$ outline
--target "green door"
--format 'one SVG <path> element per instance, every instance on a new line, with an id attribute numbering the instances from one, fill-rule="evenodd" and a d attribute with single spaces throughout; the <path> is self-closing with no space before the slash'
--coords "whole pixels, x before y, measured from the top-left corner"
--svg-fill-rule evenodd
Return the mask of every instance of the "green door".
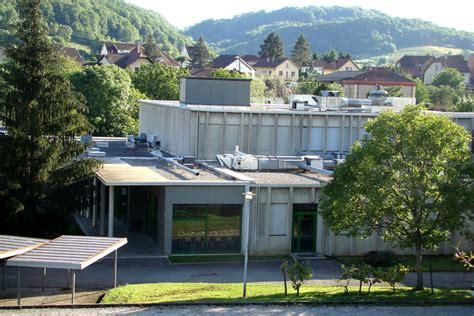
<path id="1" fill-rule="evenodd" d="M 316 235 L 317 213 L 317 209 L 316 205 L 312 204 L 304 204 L 300 205 L 296 204 L 295 203 L 293 211 L 293 218 L 292 241 L 292 252 L 301 253 L 308 253 L 316 251 Z"/>

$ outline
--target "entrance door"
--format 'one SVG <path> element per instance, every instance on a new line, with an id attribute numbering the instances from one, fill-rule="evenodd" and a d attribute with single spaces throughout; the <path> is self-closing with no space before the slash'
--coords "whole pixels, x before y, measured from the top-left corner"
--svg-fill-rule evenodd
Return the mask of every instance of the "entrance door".
<path id="1" fill-rule="evenodd" d="M 313 204 L 294 204 L 293 209 L 293 218 L 292 241 L 292 252 L 301 253 L 306 253 L 315 252 L 316 248 L 316 234 L 317 212 L 317 205 Z"/>

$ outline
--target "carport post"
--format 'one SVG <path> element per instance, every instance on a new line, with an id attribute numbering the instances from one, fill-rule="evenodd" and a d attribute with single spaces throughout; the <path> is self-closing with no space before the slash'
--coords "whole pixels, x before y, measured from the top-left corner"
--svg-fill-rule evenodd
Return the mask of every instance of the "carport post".
<path id="1" fill-rule="evenodd" d="M 106 199 L 106 186 L 102 183 L 100 183 L 100 236 L 105 236 L 105 217 Z"/>
<path id="2" fill-rule="evenodd" d="M 92 227 L 96 227 L 97 225 L 97 206 L 98 202 L 97 191 L 97 179 L 98 178 L 94 177 L 93 184 L 93 190 L 92 209 Z"/>
<path id="3" fill-rule="evenodd" d="M 17 270 L 17 303 L 19 307 L 21 304 L 21 267 L 18 267 Z"/>
<path id="4" fill-rule="evenodd" d="M 243 296 L 245 299 L 246 295 L 247 277 L 248 255 L 249 251 L 248 247 L 249 242 L 250 208 L 250 202 L 252 199 L 252 193 L 250 190 L 250 185 L 248 182 L 245 186 L 244 198 L 243 217 L 243 240 L 244 256 L 245 254 L 244 261 L 244 266 L 243 289 Z"/>
<path id="5" fill-rule="evenodd" d="M 117 250 L 115 250 L 114 253 L 114 288 L 118 287 L 117 286 L 117 265 L 118 257 Z"/>
<path id="6" fill-rule="evenodd" d="M 114 186 L 109 186 L 109 205 L 108 224 L 108 237 L 113 237 L 114 229 Z"/>
<path id="7" fill-rule="evenodd" d="M 3 273 L 2 286 L 2 290 L 5 290 L 6 286 L 6 265 L 7 259 L 3 259 L 2 271 Z"/>
<path id="8" fill-rule="evenodd" d="M 71 281 L 72 285 L 71 300 L 71 304 L 74 305 L 75 303 L 75 288 L 76 284 L 75 275 L 75 270 L 71 269 L 73 270 L 70 270 Z"/>
<path id="9" fill-rule="evenodd" d="M 42 291 L 45 292 L 45 285 L 46 277 L 47 269 L 45 268 L 43 268 L 43 278 Z"/>
<path id="10" fill-rule="evenodd" d="M 67 283 L 66 288 L 70 288 L 70 282 L 71 272 L 70 274 L 71 270 L 72 269 L 68 269 L 67 272 Z"/>

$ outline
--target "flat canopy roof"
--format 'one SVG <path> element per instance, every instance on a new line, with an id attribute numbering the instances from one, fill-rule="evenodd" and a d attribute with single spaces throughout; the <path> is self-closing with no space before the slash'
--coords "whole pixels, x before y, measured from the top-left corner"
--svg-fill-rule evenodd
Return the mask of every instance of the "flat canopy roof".
<path id="1" fill-rule="evenodd" d="M 31 238 L 27 237 L 23 237 L 4 235 L 0 235 L 0 259 L 4 259 L 25 253 L 48 242 L 48 240 L 44 239 Z"/>
<path id="2" fill-rule="evenodd" d="M 96 237 L 82 236 L 70 236 L 64 235 L 47 242 L 25 253 L 12 258 L 7 261 L 7 266 L 51 268 L 66 269 L 81 270 L 101 259 L 121 247 L 127 243 L 127 238 L 121 238 Z"/>

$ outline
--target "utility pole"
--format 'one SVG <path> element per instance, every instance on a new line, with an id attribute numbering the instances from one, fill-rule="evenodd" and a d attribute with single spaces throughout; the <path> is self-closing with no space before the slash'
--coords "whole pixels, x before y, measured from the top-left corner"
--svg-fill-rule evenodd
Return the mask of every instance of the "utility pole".
<path id="1" fill-rule="evenodd" d="M 245 192 L 243 193 L 245 198 L 244 202 L 243 213 L 243 238 L 244 260 L 244 267 L 243 290 L 243 297 L 246 298 L 247 273 L 248 264 L 249 242 L 249 234 L 250 212 L 250 203 L 253 197 L 253 193 L 250 190 L 250 185 L 248 182 L 245 186 Z"/>

